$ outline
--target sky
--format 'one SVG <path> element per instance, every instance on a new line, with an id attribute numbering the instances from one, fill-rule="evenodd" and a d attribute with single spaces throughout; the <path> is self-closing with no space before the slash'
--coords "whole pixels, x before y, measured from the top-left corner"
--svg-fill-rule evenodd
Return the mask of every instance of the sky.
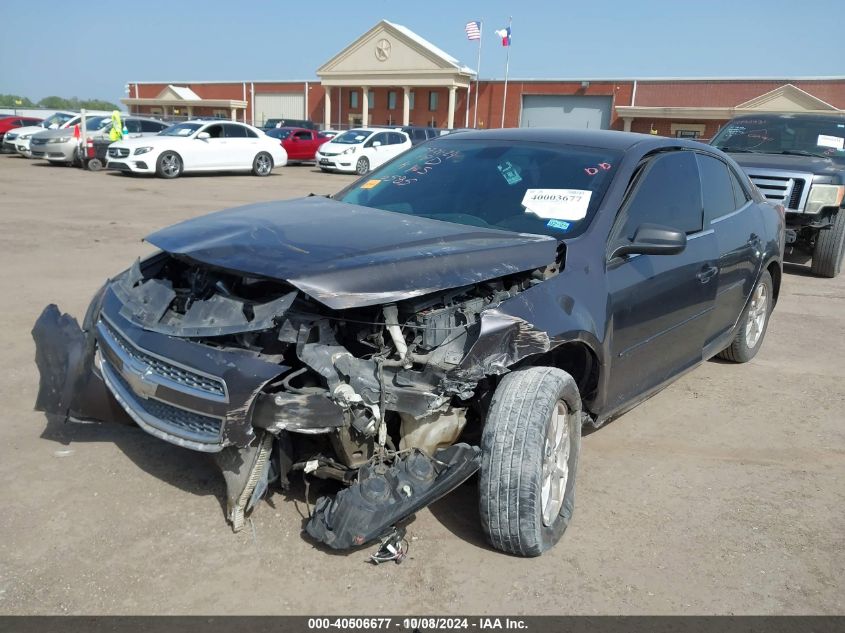
<path id="1" fill-rule="evenodd" d="M 841 23 L 844 0 L 509 0 L 460 1 L 344 0 L 294 1 L 152 0 L 125 3 L 93 0 L 72 4 L 81 10 L 69 12 L 67 0 L 2 0 L 3 35 L 0 42 L 0 93 L 22 94 L 36 101 L 49 95 L 117 100 L 124 96 L 124 84 L 135 81 L 268 80 L 312 80 L 318 67 L 383 18 L 406 26 L 474 69 L 477 45 L 465 38 L 464 26 L 468 20 L 483 19 L 484 33 L 480 78 L 503 78 L 506 52 L 492 31 L 502 28 L 512 16 L 513 44 L 510 53 L 510 78 L 524 78 L 770 77 L 845 76 Z"/>

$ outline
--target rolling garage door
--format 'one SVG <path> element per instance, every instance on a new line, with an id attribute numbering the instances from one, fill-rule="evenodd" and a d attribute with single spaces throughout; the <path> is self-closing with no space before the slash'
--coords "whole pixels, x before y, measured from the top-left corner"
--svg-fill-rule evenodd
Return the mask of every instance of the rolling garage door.
<path id="1" fill-rule="evenodd" d="M 294 93 L 256 93 L 254 107 L 255 124 L 261 126 L 268 118 L 281 118 L 306 119 L 304 94 L 300 92 Z"/>
<path id="2" fill-rule="evenodd" d="M 520 122 L 520 127 L 540 127 L 578 129 L 608 129 L 610 121 L 612 102 L 612 97 L 596 96 L 561 95 L 523 95 L 522 111 Z"/>

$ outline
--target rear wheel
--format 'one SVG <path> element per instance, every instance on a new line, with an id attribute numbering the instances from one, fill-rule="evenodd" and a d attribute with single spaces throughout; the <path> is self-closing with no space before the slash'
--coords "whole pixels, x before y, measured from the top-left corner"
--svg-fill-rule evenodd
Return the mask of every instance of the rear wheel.
<path id="1" fill-rule="evenodd" d="M 742 363 L 750 361 L 758 352 L 764 338 L 773 304 L 773 285 L 771 276 L 768 271 L 764 271 L 740 319 L 740 327 L 731 345 L 717 355 L 721 358 L 736 363 Z"/>
<path id="2" fill-rule="evenodd" d="M 253 175 L 262 177 L 267 176 L 270 174 L 273 168 L 273 160 L 269 153 L 265 152 L 261 152 L 254 159 L 252 170 Z"/>
<path id="3" fill-rule="evenodd" d="M 370 165 L 369 160 L 365 157 L 360 157 L 356 163 L 356 173 L 360 175 L 364 175 L 370 171 Z"/>
<path id="4" fill-rule="evenodd" d="M 159 156 L 156 165 L 156 172 L 160 177 L 170 179 L 180 176 L 183 170 L 183 165 L 181 157 L 173 151 L 166 151 Z"/>
<path id="5" fill-rule="evenodd" d="M 576 383 L 568 373 L 552 367 L 531 367 L 509 373 L 503 379 L 495 392 L 482 436 L 482 457 L 479 500 L 482 525 L 489 541 L 496 549 L 521 556 L 538 556 L 558 542 L 566 528 L 573 513 L 575 480 L 580 449 L 581 427 L 581 401 Z"/>
<path id="6" fill-rule="evenodd" d="M 837 277 L 841 271 L 845 249 L 845 209 L 841 209 L 835 214 L 831 227 L 818 233 L 811 266 L 811 272 L 816 275 L 831 278 Z"/>

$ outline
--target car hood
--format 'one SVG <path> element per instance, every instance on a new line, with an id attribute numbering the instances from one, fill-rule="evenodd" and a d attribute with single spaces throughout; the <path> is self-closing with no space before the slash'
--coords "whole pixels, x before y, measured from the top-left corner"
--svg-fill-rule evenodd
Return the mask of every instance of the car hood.
<path id="1" fill-rule="evenodd" d="M 27 126 L 10 130 L 10 132 L 14 132 L 18 137 L 28 134 L 34 134 L 44 132 L 48 130 L 40 126 Z"/>
<path id="2" fill-rule="evenodd" d="M 75 131 L 71 128 L 61 128 L 57 129 L 43 130 L 37 133 L 38 138 L 50 138 L 73 137 Z M 100 136 L 104 134 L 104 129 L 100 129 L 96 130 L 87 130 L 87 136 Z M 81 127 L 80 129 L 80 135 L 81 133 Z"/>
<path id="3" fill-rule="evenodd" d="M 322 197 L 313 196 L 301 199 L 256 204 L 219 212 L 184 222 L 151 234 L 146 241 L 175 256 L 238 273 L 286 281 L 330 308 L 342 309 L 387 303 L 479 282 L 544 266 L 556 260 L 557 240 L 548 236 L 516 233 L 451 223 L 344 203 Z"/>
<path id="4" fill-rule="evenodd" d="M 746 172 L 750 169 L 778 169 L 796 172 L 806 172 L 821 175 L 832 175 L 845 173 L 845 161 L 835 160 L 828 158 L 800 156 L 792 155 L 772 154 L 728 153 Z"/>
<path id="5" fill-rule="evenodd" d="M 341 153 L 347 149 L 353 147 L 359 150 L 363 147 L 363 143 L 349 144 L 348 143 L 338 144 L 330 140 L 327 142 L 322 144 L 319 149 L 322 152 L 329 152 L 337 154 Z"/>

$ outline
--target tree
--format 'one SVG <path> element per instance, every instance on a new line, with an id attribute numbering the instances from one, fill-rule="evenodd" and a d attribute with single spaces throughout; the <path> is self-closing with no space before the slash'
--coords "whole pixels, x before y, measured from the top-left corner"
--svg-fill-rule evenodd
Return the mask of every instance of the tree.
<path id="1" fill-rule="evenodd" d="M 39 105 L 44 108 L 78 111 L 83 108 L 91 110 L 120 110 L 119 106 L 111 102 L 97 99 L 79 99 L 78 97 L 64 98 L 56 96 L 48 96 L 41 100 Z"/>
<path id="2" fill-rule="evenodd" d="M 34 107 L 33 103 L 29 98 L 18 95 L 10 94 L 0 94 L 0 107 L 10 108 L 21 107 Z"/>

